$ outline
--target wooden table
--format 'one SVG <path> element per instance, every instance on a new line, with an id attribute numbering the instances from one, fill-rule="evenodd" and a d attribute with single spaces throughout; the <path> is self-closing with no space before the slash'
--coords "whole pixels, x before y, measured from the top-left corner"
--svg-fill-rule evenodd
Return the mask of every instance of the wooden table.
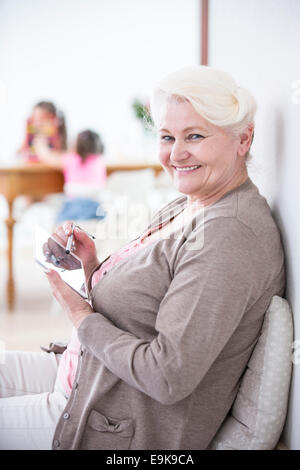
<path id="1" fill-rule="evenodd" d="M 13 228 L 16 221 L 13 217 L 13 206 L 15 198 L 21 195 L 27 195 L 39 198 L 51 193 L 62 192 L 63 188 L 64 180 L 62 172 L 41 164 L 26 165 L 18 166 L 8 168 L 4 167 L 0 168 L 0 193 L 4 195 L 8 204 L 8 217 L 5 222 L 7 227 L 7 239 L 8 243 L 7 248 L 8 272 L 7 287 L 7 306 L 9 311 L 14 310 L 15 291 L 13 273 Z"/>
<path id="2" fill-rule="evenodd" d="M 107 165 L 107 172 L 108 176 L 112 173 L 118 171 L 135 171 L 147 169 L 152 169 L 154 172 L 155 176 L 157 176 L 163 171 L 163 167 L 161 165 L 157 164 L 118 164 L 114 165 Z"/>
<path id="3" fill-rule="evenodd" d="M 7 291 L 7 304 L 9 312 L 14 309 L 15 291 L 13 272 L 13 228 L 16 221 L 13 219 L 13 205 L 16 197 L 23 195 L 39 198 L 52 193 L 63 192 L 64 177 L 61 171 L 57 170 L 43 164 L 36 163 L 11 167 L 0 167 L 0 194 L 3 194 L 7 201 L 8 205 L 8 217 L 5 222 L 7 227 L 7 238 L 8 242 L 7 251 L 8 268 Z M 128 164 L 126 165 L 107 165 L 107 172 L 108 175 L 116 171 L 133 171 L 147 169 L 149 168 L 154 170 L 156 177 L 162 170 L 161 165 L 141 164 L 132 165 Z"/>

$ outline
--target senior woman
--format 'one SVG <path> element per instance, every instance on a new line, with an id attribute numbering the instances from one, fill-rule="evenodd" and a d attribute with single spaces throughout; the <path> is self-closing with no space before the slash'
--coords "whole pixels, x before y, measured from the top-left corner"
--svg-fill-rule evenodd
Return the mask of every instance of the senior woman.
<path id="1" fill-rule="evenodd" d="M 57 373 L 52 359 L 52 387 L 44 391 L 45 403 L 43 411 L 48 421 L 48 433 L 41 444 L 37 435 L 35 445 L 60 449 L 207 449 L 229 411 L 236 395 L 241 377 L 260 333 L 264 315 L 273 295 L 283 295 L 285 284 L 284 259 L 280 236 L 268 205 L 248 175 L 246 163 L 253 137 L 255 102 L 249 92 L 239 87 L 227 73 L 203 66 L 185 68 L 169 75 L 160 82 L 154 91 L 151 102 L 152 115 L 159 134 L 159 159 L 181 195 L 155 214 L 148 228 L 135 240 L 99 264 L 93 242 L 80 229 L 74 232 L 76 253 L 82 260 L 90 289 L 92 307 L 65 283 L 53 269 L 47 274 L 53 293 L 73 323 L 74 329 L 71 341 L 60 360 Z M 15 400 L 14 415 L 27 412 L 17 408 L 19 397 L 0 399 L 1 417 L 10 400 Z M 56 230 L 55 235 L 65 244 L 71 228 L 71 222 Z M 27 425 L 27 433 L 40 426 L 39 417 L 35 415 Z M 30 407 L 39 399 L 32 395 Z M 3 421 L 0 425 L 3 437 Z"/>

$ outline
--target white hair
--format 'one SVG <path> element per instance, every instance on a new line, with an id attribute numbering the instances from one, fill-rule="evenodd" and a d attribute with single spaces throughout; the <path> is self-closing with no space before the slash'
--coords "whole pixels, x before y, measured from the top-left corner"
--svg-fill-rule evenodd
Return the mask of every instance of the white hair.
<path id="1" fill-rule="evenodd" d="M 254 118 L 256 111 L 256 103 L 254 98 L 248 90 L 239 87 L 230 75 L 223 71 L 207 66 L 192 66 L 185 67 L 167 75 L 158 83 L 153 92 L 150 101 L 150 105 L 151 113 L 155 126 L 158 127 L 163 109 L 165 104 L 172 98 L 182 99 L 190 102 L 196 111 L 209 122 L 217 126 L 227 129 L 235 135 L 240 135 L 250 124 L 254 124 Z"/>

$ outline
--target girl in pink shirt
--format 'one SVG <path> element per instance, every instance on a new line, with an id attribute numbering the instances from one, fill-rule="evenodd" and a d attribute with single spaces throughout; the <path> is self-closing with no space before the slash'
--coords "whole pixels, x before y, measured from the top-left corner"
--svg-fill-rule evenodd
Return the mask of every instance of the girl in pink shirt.
<path id="1" fill-rule="evenodd" d="M 103 154 L 104 148 L 100 136 L 96 132 L 89 130 L 84 130 L 78 134 L 75 145 L 74 151 L 58 157 L 55 152 L 48 149 L 41 140 L 35 142 L 40 158 L 46 164 L 62 169 L 65 182 L 64 187 L 64 191 L 66 198 L 61 209 L 56 218 L 56 222 L 61 222 L 67 220 L 76 220 L 103 219 L 105 215 L 99 201 L 99 193 L 107 180 L 106 167 L 103 161 Z"/>

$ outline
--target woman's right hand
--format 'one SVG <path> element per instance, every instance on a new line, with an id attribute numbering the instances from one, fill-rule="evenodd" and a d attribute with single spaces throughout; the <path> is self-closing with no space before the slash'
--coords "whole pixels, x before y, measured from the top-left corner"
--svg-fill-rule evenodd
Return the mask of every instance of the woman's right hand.
<path id="1" fill-rule="evenodd" d="M 80 228 L 75 227 L 73 233 L 73 247 L 71 250 L 81 261 L 85 271 L 88 275 L 99 263 L 97 256 L 96 247 L 93 240 L 86 233 L 79 229 Z M 66 246 L 68 239 L 72 232 L 72 228 L 74 223 L 71 221 L 67 221 L 62 225 L 57 227 L 55 231 L 52 236 L 61 244 L 64 246 Z"/>

